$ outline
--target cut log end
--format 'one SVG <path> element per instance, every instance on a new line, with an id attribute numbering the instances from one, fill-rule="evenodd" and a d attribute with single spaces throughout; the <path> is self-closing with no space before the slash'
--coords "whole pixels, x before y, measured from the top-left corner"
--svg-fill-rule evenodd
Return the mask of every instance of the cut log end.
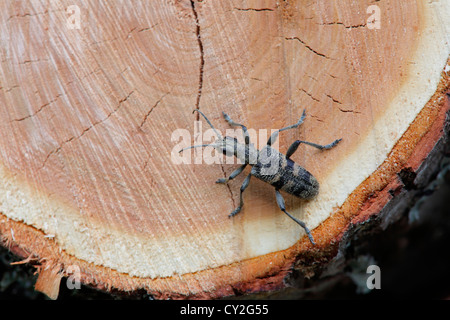
<path id="1" fill-rule="evenodd" d="M 383 225 L 393 221 L 398 213 L 389 209 L 399 196 L 414 188 L 419 171 L 423 183 L 430 180 L 439 162 L 436 150 L 447 140 L 446 115 L 449 109 L 449 51 L 443 29 L 449 24 L 446 5 L 439 2 L 386 1 L 377 3 L 344 1 L 331 8 L 324 0 L 310 5 L 300 1 L 281 4 L 270 0 L 262 2 L 199 2 L 195 1 L 140 3 L 133 6 L 108 2 L 4 3 L 0 14 L 7 27 L 0 31 L 11 42 L 2 52 L 0 94 L 0 148 L 0 234 L 4 245 L 23 258 L 34 257 L 40 274 L 35 288 L 56 299 L 61 278 L 76 274 L 80 282 L 107 291 L 131 292 L 143 289 L 156 298 L 218 298 L 243 293 L 280 290 L 294 267 L 310 278 L 334 259 L 341 245 L 354 231 L 353 227 L 378 216 Z M 213 183 L 219 178 L 228 177 L 238 164 L 206 164 L 207 148 L 199 159 L 192 152 L 190 164 L 180 163 L 178 150 L 192 143 L 209 143 L 213 134 L 203 119 L 192 114 L 192 109 L 201 109 L 224 136 L 231 128 L 222 118 L 222 110 L 250 129 L 252 141 L 259 148 L 266 142 L 270 131 L 296 123 L 305 108 L 307 116 L 299 129 L 281 132 L 278 147 L 282 153 L 297 138 L 325 145 L 340 137 L 344 140 L 331 150 L 321 151 L 302 145 L 291 158 L 314 174 L 322 186 L 316 199 L 306 202 L 286 196 L 287 210 L 311 228 L 316 244 L 312 246 L 302 229 L 279 210 L 272 187 L 254 178 L 245 192 L 243 211 L 231 219 L 227 216 L 239 203 L 239 177 L 225 185 Z"/>

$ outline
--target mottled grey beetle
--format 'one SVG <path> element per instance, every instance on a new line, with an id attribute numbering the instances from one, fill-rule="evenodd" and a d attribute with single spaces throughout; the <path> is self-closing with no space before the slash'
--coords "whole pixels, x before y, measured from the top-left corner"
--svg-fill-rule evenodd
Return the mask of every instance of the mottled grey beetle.
<path id="1" fill-rule="evenodd" d="M 246 126 L 233 121 L 226 113 L 222 112 L 225 119 L 231 126 L 240 126 L 243 132 L 245 144 L 239 143 L 236 138 L 226 136 L 222 137 L 203 113 L 196 109 L 192 112 L 199 112 L 205 119 L 217 135 L 217 139 L 211 144 L 196 145 L 185 148 L 179 151 L 180 152 L 191 148 L 211 146 L 220 152 L 228 156 L 233 155 L 239 159 L 244 164 L 233 172 L 232 172 L 228 178 L 220 178 L 215 183 L 226 183 L 240 174 L 248 164 L 252 166 L 251 171 L 245 179 L 240 188 L 240 205 L 228 215 L 231 217 L 240 212 L 243 206 L 243 193 L 249 184 L 251 176 L 255 177 L 274 186 L 277 204 L 281 210 L 304 229 L 312 244 L 316 244 L 315 243 L 310 231 L 304 223 L 296 218 L 286 211 L 284 200 L 279 190 L 282 190 L 299 198 L 308 200 L 313 198 L 319 193 L 319 183 L 313 175 L 290 159 L 293 153 L 297 150 L 298 146 L 302 143 L 312 146 L 321 150 L 327 150 L 332 148 L 338 144 L 342 139 L 338 139 L 327 145 L 322 145 L 300 140 L 296 140 L 288 149 L 286 155 L 279 152 L 270 146 L 277 140 L 279 132 L 299 127 L 303 122 L 306 115 L 304 110 L 300 119 L 296 124 L 282 128 L 274 132 L 270 137 L 265 147 L 260 150 L 256 149 L 253 144 L 250 144 L 250 138 Z"/>

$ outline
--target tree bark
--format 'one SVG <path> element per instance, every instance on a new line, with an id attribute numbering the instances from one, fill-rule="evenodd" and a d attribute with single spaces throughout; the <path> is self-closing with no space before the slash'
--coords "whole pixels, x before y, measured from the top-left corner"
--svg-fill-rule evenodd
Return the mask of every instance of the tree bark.
<path id="1" fill-rule="evenodd" d="M 0 33 L 5 42 L 1 49 L 0 232 L 4 245 L 25 258 L 37 261 L 42 275 L 37 288 L 56 298 L 60 276 L 77 276 L 81 282 L 103 290 L 128 292 L 142 289 L 157 298 L 216 298 L 251 292 L 274 292 L 291 285 L 292 270 L 301 270 L 302 278 L 313 277 L 329 267 L 357 227 L 378 217 L 383 227 L 398 218 L 399 211 L 393 207 L 405 190 L 414 189 L 419 172 L 427 183 L 436 171 L 431 153 L 445 136 L 444 123 L 449 104 L 446 96 L 449 86 L 448 1 L 341 1 L 333 3 L 326 1 L 155 1 L 149 2 L 51 1 L 2 2 Z M 301 128 L 280 133 L 279 149 L 282 153 L 297 139 L 326 144 L 342 137 L 340 145 L 325 152 L 302 145 L 291 158 L 312 173 L 320 183 L 319 197 L 307 202 L 285 195 L 287 210 L 308 225 L 317 243 L 314 247 L 301 229 L 279 210 L 272 187 L 254 178 L 244 193 L 244 210 L 231 220 L 228 215 L 239 203 L 240 177 L 226 185 L 215 184 L 216 178 L 227 177 L 239 164 L 208 164 L 192 152 L 190 164 L 176 164 L 179 149 L 192 143 L 210 143 L 207 124 L 192 109 L 201 109 L 223 135 L 230 127 L 221 116 L 222 111 L 251 129 L 254 146 L 262 147 L 271 131 L 297 122 L 305 108 L 307 116 Z M 179 133 L 188 133 L 188 141 L 180 141 Z"/>

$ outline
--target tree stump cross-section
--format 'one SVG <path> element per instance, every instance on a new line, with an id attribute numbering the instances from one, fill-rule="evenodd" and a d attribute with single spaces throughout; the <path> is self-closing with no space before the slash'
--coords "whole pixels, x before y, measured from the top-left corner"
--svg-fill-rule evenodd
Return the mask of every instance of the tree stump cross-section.
<path id="1" fill-rule="evenodd" d="M 3 244 L 21 257 L 37 262 L 41 276 L 37 288 L 56 299 L 60 278 L 77 272 L 80 282 L 108 291 L 130 292 L 142 289 L 157 298 L 218 298 L 242 293 L 279 290 L 287 285 L 284 280 L 303 253 L 310 256 L 310 267 L 328 263 L 352 223 L 361 223 L 378 214 L 391 198 L 387 191 L 399 186 L 398 173 L 407 167 L 417 171 L 442 136 L 448 103 L 449 73 L 449 1 L 284 1 L 127 1 L 27 1 L 5 1 L 1 3 L 0 94 L 0 233 Z M 180 129 L 191 134 L 193 144 L 200 120 L 204 131 L 209 127 L 192 109 L 202 110 L 221 133 L 232 128 L 223 120 L 222 112 L 257 132 L 278 129 L 297 122 L 305 108 L 307 116 L 300 128 L 283 132 L 279 138 L 279 150 L 284 153 L 292 142 L 298 139 L 324 144 L 343 138 L 338 146 L 326 152 L 302 145 L 291 158 L 316 176 L 321 188 L 318 197 L 308 202 L 286 195 L 287 210 L 307 224 L 318 244 L 310 244 L 303 230 L 278 209 L 273 188 L 254 178 L 244 194 L 245 206 L 234 219 L 227 216 L 238 205 L 241 176 L 225 185 L 214 183 L 218 178 L 228 177 L 238 164 L 173 163 L 179 141 L 172 136 Z"/>

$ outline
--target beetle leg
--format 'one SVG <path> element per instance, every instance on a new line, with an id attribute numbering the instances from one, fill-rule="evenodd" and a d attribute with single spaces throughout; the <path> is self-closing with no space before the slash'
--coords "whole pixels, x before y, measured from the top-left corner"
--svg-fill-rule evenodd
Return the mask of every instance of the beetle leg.
<path id="1" fill-rule="evenodd" d="M 230 213 L 229 217 L 231 217 L 235 215 L 240 212 L 243 206 L 243 194 L 244 190 L 248 187 L 250 181 L 251 175 L 250 173 L 245 179 L 240 188 L 240 203 L 238 207 Z"/>
<path id="2" fill-rule="evenodd" d="M 327 145 L 321 145 L 305 141 L 297 140 L 293 143 L 291 145 L 288 149 L 287 153 L 286 154 L 286 158 L 290 158 L 291 155 L 297 150 L 298 146 L 302 143 L 309 145 L 321 150 L 327 150 L 332 148 L 338 144 L 342 139 L 338 139 Z"/>
<path id="3" fill-rule="evenodd" d="M 282 211 L 297 223 L 304 229 L 310 241 L 314 246 L 315 244 L 314 240 L 310 231 L 307 227 L 304 222 L 301 221 L 294 217 L 286 211 L 285 206 L 285 202 L 280 192 L 276 189 L 275 188 L 277 204 L 281 210 Z"/>
<path id="4" fill-rule="evenodd" d="M 267 143 L 269 146 L 273 144 L 276 140 L 278 136 L 279 132 L 290 129 L 293 129 L 299 127 L 303 122 L 306 116 L 306 114 L 305 110 L 304 110 L 301 117 L 297 123 L 293 125 L 285 127 L 274 132 L 270 137 Z"/>
<path id="5" fill-rule="evenodd" d="M 227 178 L 221 178 L 216 181 L 216 183 L 227 183 L 228 181 L 233 179 L 241 173 L 247 165 L 248 164 L 245 164 L 243 165 L 231 173 L 229 177 Z"/>
<path id="6" fill-rule="evenodd" d="M 235 126 L 239 126 L 242 128 L 245 141 L 246 146 L 247 145 L 250 143 L 250 139 L 248 131 L 246 127 L 246 126 L 243 125 L 235 122 L 224 112 L 222 112 L 223 115 L 225 119 L 230 125 Z"/>

